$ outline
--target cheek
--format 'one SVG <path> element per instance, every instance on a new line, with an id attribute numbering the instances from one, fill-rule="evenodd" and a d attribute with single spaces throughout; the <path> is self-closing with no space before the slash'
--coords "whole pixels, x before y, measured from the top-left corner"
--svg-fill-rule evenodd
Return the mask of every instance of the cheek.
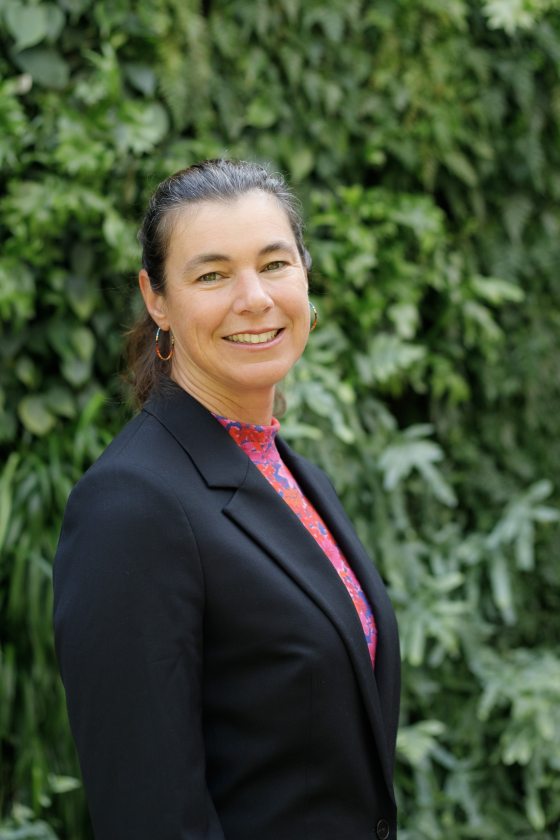
<path id="1" fill-rule="evenodd" d="M 298 308 L 300 319 L 304 322 L 310 321 L 310 309 L 308 295 L 306 288 L 301 294 L 298 301 Z"/>
<path id="2" fill-rule="evenodd" d="M 295 287 L 291 289 L 289 297 L 292 308 L 300 311 L 301 312 L 305 311 L 308 307 L 308 285 L 306 281 L 300 281 Z"/>

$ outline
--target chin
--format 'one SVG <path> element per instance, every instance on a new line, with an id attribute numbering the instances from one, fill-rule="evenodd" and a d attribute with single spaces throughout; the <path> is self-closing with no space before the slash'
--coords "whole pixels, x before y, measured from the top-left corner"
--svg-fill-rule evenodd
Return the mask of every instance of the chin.
<path id="1" fill-rule="evenodd" d="M 285 378 L 294 365 L 297 360 L 295 360 L 290 363 L 255 366 L 251 369 L 247 370 L 246 375 L 239 377 L 239 371 L 237 371 L 236 381 L 245 389 L 262 388 L 273 387 Z M 261 367 L 260 371 L 257 367 Z"/>

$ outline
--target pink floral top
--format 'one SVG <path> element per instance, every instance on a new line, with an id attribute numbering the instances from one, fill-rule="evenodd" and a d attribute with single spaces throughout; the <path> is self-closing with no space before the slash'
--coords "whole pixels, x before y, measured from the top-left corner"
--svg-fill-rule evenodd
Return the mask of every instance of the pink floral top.
<path id="1" fill-rule="evenodd" d="M 275 437 L 280 427 L 279 421 L 272 417 L 272 425 L 257 425 L 245 423 L 214 415 L 248 456 L 281 497 L 291 508 L 325 553 L 341 578 L 356 608 L 365 636 L 372 664 L 374 666 L 377 640 L 377 631 L 371 607 L 354 573 L 322 519 L 303 493 L 292 474 L 282 460 L 276 446 Z"/>

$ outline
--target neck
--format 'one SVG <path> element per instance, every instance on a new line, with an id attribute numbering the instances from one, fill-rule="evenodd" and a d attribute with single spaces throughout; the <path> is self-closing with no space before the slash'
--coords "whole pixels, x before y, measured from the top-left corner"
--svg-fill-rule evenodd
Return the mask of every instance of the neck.
<path id="1" fill-rule="evenodd" d="M 257 425 L 270 425 L 272 421 L 275 388 L 272 386 L 266 389 L 238 396 L 211 390 L 199 386 L 195 383 L 182 377 L 179 372 L 172 371 L 172 379 L 212 413 L 236 421 Z"/>

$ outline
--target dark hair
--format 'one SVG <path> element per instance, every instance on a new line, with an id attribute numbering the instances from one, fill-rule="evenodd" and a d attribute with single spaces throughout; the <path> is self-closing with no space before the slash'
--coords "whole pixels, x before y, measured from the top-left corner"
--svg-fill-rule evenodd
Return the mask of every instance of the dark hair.
<path id="1" fill-rule="evenodd" d="M 307 271 L 311 269 L 311 258 L 303 241 L 303 222 L 299 203 L 281 174 L 274 173 L 262 165 L 246 161 L 215 159 L 200 162 L 173 174 L 160 183 L 151 197 L 138 236 L 142 249 L 142 267 L 147 271 L 153 291 L 163 294 L 165 290 L 165 264 L 176 211 L 190 204 L 205 201 L 228 201 L 254 190 L 259 190 L 275 196 L 284 210 L 290 224 L 300 256 Z M 127 333 L 127 355 L 129 379 L 132 385 L 134 401 L 140 407 L 154 390 L 159 390 L 169 382 L 171 363 L 159 360 L 155 354 L 154 343 L 157 326 L 146 310 Z M 165 356 L 167 352 L 166 346 L 162 350 Z"/>

